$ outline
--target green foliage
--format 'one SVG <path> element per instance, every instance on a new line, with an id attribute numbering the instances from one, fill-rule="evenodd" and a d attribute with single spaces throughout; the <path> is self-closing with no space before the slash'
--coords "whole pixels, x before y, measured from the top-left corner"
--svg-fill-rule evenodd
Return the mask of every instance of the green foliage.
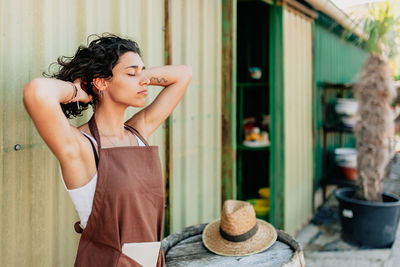
<path id="1" fill-rule="evenodd" d="M 400 24 L 399 17 L 395 17 L 392 11 L 392 5 L 389 0 L 370 7 L 370 16 L 362 20 L 363 27 L 364 33 L 368 36 L 368 40 L 366 42 L 366 49 L 373 54 L 379 55 L 383 55 L 387 56 L 391 58 L 397 55 L 398 49 L 398 45 L 400 29 Z"/>

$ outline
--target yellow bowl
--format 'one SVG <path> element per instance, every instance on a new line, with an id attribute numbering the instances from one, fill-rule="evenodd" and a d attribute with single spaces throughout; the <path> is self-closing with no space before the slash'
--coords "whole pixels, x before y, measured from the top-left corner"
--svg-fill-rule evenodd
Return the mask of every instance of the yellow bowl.
<path id="1" fill-rule="evenodd" d="M 265 199 L 269 199 L 270 197 L 270 188 L 268 187 L 262 187 L 264 188 L 260 188 L 258 191 L 259 195 L 263 198 Z"/>
<path id="2" fill-rule="evenodd" d="M 245 200 L 255 207 L 256 206 L 260 206 L 269 207 L 269 200 L 265 199 L 248 199 L 250 200 Z"/>
<path id="3" fill-rule="evenodd" d="M 270 209 L 270 207 L 266 206 L 254 206 L 254 207 L 256 214 L 256 215 L 260 216 L 264 216 L 268 214 Z"/>
<path id="4" fill-rule="evenodd" d="M 268 221 L 269 210 L 270 210 L 269 204 L 269 200 L 267 199 L 250 199 L 245 201 L 249 202 L 252 206 L 253 205 L 256 215 L 257 218 L 260 219 L 267 221 Z"/>

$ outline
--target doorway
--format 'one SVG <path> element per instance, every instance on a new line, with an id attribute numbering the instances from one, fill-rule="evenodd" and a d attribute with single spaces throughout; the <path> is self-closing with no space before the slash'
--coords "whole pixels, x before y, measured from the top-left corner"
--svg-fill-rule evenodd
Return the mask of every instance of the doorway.
<path id="1" fill-rule="evenodd" d="M 236 137 L 237 149 L 236 173 L 237 181 L 237 199 L 249 201 L 254 207 L 258 217 L 267 220 L 270 207 L 269 200 L 269 190 L 270 184 L 269 180 L 270 164 L 270 113 L 269 98 L 270 94 L 269 85 L 269 5 L 265 3 L 256 1 L 245 1 L 237 3 L 237 65 L 236 69 L 237 99 L 236 113 L 237 129 Z"/>

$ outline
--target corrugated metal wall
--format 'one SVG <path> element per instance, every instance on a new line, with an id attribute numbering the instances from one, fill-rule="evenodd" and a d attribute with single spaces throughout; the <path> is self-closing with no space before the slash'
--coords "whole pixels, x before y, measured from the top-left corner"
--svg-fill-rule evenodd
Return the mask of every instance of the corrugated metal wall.
<path id="1" fill-rule="evenodd" d="M 71 202 L 60 180 L 56 161 L 36 132 L 22 105 L 22 88 L 29 80 L 40 75 L 59 55 L 72 55 L 79 44 L 86 44 L 86 37 L 93 33 L 113 32 L 136 39 L 142 48 L 146 66 L 163 65 L 163 23 L 164 13 L 163 0 L 119 0 L 63 1 L 41 0 L 1 0 L 0 5 L 0 26 L 1 30 L 0 43 L 0 114 L 1 170 L 0 197 L 1 208 L 0 213 L 0 266 L 73 266 L 79 235 L 72 230 L 77 217 Z M 164 132 L 161 128 L 151 139 L 152 143 L 163 145 Z M 13 150 L 16 144 L 20 144 L 23 148 L 18 151 Z M 160 156 L 164 155 L 164 147 L 160 148 Z M 75 123 L 83 122 L 89 114 Z M 187 55 L 193 50 L 187 47 Z M 152 97 L 159 90 L 155 88 Z M 217 125 L 211 122 L 211 128 Z"/>
<path id="2" fill-rule="evenodd" d="M 285 170 L 284 193 L 285 197 L 284 228 L 289 233 L 294 234 L 312 215 L 312 197 L 313 163 L 312 104 L 312 70 L 312 22 L 308 19 L 296 14 L 285 8 L 283 21 L 284 51 L 284 135 L 285 149 L 284 154 Z"/>
<path id="3" fill-rule="evenodd" d="M 315 119 L 314 121 L 316 130 L 315 143 L 315 188 L 318 188 L 323 175 L 323 155 L 322 151 L 323 141 L 323 136 L 322 129 L 324 121 L 324 113 L 321 104 L 322 90 L 319 86 L 320 82 L 328 81 L 335 83 L 350 83 L 354 81 L 359 70 L 364 60 L 368 57 L 368 53 L 353 42 L 344 39 L 339 35 L 316 21 L 314 29 L 315 77 L 315 94 L 314 94 L 316 106 L 315 107 Z M 352 135 L 344 134 L 342 140 L 339 134 L 330 133 L 328 137 L 327 144 L 329 152 L 335 147 L 340 146 L 342 142 L 346 146 L 350 146 L 354 145 L 354 139 Z M 328 99 L 334 98 L 338 91 L 333 90 L 329 91 Z"/>
<path id="4" fill-rule="evenodd" d="M 171 16 L 172 24 L 172 61 L 174 65 L 184 62 L 191 64 L 193 68 L 193 78 L 191 84 L 186 93 L 183 100 L 178 106 L 172 117 L 172 132 L 171 157 L 172 163 L 171 186 L 172 190 L 171 195 L 172 231 L 176 231 L 182 227 L 203 222 L 208 222 L 219 217 L 221 206 L 221 81 L 221 1 L 205 0 L 188 1 L 184 0 L 172 0 L 172 12 Z"/>
<path id="5" fill-rule="evenodd" d="M 22 88 L 27 81 L 40 75 L 59 55 L 72 55 L 79 44 L 86 44 L 86 37 L 93 33 L 111 32 L 131 37 L 140 43 L 146 66 L 162 65 L 164 57 L 163 20 L 164 16 L 164 0 L 77 1 L 60 2 L 47 0 L 25 1 L 3 0 L 0 5 L 1 19 L 0 65 L 1 107 L 0 116 L 1 164 L 2 182 L 0 186 L 1 216 L 0 222 L 1 236 L 0 259 L 5 266 L 72 266 L 79 236 L 74 233 L 72 226 L 77 217 L 71 202 L 60 181 L 57 163 L 35 130 L 22 105 Z M 193 68 L 193 80 L 182 102 L 172 116 L 171 147 L 172 172 L 171 181 L 172 232 L 186 225 L 209 221 L 218 217 L 220 212 L 221 186 L 221 5 L 220 1 L 194 1 L 172 0 L 172 64 L 189 63 Z M 164 128 L 160 128 L 150 139 L 151 143 L 160 145 L 160 155 L 165 166 Z M 92 115 L 88 113 L 72 123 L 79 125 Z M 16 144 L 22 144 L 22 149 L 18 151 L 13 150 Z M 153 98 L 160 90 L 155 88 L 149 99 Z M 127 112 L 127 116 L 134 113 L 132 109 Z"/>

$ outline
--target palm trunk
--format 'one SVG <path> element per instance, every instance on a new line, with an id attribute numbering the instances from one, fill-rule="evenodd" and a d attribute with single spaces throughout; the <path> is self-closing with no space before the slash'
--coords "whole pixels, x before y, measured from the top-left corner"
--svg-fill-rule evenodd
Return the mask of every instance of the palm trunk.
<path id="1" fill-rule="evenodd" d="M 392 81 L 390 68 L 387 60 L 380 56 L 375 55 L 371 55 L 364 64 L 361 70 L 359 82 L 355 85 L 355 92 L 359 108 L 358 112 L 359 120 L 355 126 L 354 130 L 356 138 L 356 147 L 358 154 L 357 160 L 359 176 L 359 189 L 356 194 L 358 198 L 370 201 L 382 201 L 382 180 L 384 177 L 386 165 L 389 161 L 389 140 L 393 133 L 393 114 L 391 108 L 391 104 L 396 94 Z"/>

